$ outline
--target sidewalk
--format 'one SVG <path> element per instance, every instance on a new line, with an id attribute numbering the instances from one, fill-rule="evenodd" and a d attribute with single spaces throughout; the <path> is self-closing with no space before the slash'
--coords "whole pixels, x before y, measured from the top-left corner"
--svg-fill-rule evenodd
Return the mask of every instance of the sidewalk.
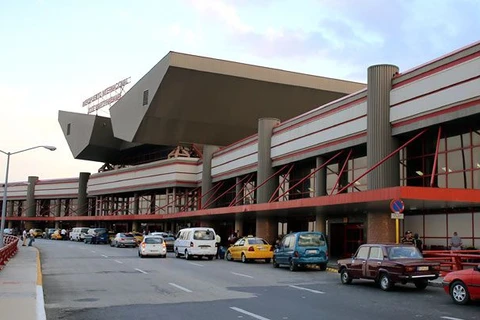
<path id="1" fill-rule="evenodd" d="M 19 242 L 19 250 L 17 253 L 0 272 L 0 308 L 2 315 L 2 319 L 46 320 L 45 313 L 43 295 L 42 281 L 39 255 L 38 251 L 35 247 L 21 246 L 21 242 Z M 37 294 L 40 296 L 37 302 Z"/>

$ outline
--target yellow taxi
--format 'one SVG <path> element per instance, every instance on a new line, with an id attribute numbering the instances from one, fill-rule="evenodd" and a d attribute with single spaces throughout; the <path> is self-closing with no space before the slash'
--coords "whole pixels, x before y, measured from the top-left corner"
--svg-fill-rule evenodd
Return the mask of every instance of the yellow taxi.
<path id="1" fill-rule="evenodd" d="M 138 244 L 139 244 L 143 241 L 144 237 L 145 236 L 141 233 L 137 232 L 130 232 L 134 237 L 137 243 Z"/>
<path id="2" fill-rule="evenodd" d="M 61 230 L 55 230 L 55 232 L 51 235 L 51 239 L 54 240 L 62 240 Z"/>
<path id="3" fill-rule="evenodd" d="M 43 230 L 41 229 L 35 229 L 34 228 L 33 233 L 34 238 L 39 238 L 43 237 Z"/>
<path id="4" fill-rule="evenodd" d="M 271 245 L 265 240 L 261 238 L 250 236 L 239 239 L 231 246 L 227 249 L 225 256 L 226 260 L 231 261 L 236 260 L 240 260 L 245 263 L 252 260 L 258 260 L 262 259 L 269 263 L 273 256 L 273 246 Z"/>

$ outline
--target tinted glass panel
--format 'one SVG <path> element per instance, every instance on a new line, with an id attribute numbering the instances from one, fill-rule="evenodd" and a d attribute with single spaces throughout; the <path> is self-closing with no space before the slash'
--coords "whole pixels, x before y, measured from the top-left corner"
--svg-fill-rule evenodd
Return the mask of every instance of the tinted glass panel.
<path id="1" fill-rule="evenodd" d="M 248 239 L 249 244 L 268 244 L 264 239 L 254 238 L 252 239 Z"/>
<path id="2" fill-rule="evenodd" d="M 214 240 L 214 233 L 208 230 L 196 230 L 194 233 L 193 239 L 196 240 Z"/>
<path id="3" fill-rule="evenodd" d="M 370 249 L 370 253 L 369 258 L 372 259 L 383 259 L 383 255 L 382 250 L 380 247 L 373 247 Z"/>
<path id="4" fill-rule="evenodd" d="M 357 258 L 363 259 L 367 259 L 368 255 L 369 247 L 360 247 L 358 251 L 356 257 Z"/>
<path id="5" fill-rule="evenodd" d="M 145 243 L 150 244 L 161 244 L 163 241 L 163 239 L 159 237 L 154 237 L 156 238 L 146 238 L 144 241 Z"/>
<path id="6" fill-rule="evenodd" d="M 308 233 L 304 234 L 300 234 L 298 240 L 298 246 L 302 247 L 315 246 L 324 246 L 325 244 L 325 239 L 323 235 L 324 234 L 311 233 Z"/>

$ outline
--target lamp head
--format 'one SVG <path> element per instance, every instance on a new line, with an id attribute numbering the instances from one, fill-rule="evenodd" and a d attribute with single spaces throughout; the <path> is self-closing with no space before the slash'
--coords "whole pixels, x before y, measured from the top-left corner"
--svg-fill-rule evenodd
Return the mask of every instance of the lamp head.
<path id="1" fill-rule="evenodd" d="M 54 146 L 42 146 L 45 148 L 51 151 L 55 151 L 56 149 L 56 147 Z"/>

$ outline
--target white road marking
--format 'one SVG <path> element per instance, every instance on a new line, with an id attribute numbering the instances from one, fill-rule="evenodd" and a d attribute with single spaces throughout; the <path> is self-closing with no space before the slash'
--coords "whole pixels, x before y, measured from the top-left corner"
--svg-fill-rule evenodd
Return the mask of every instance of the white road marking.
<path id="1" fill-rule="evenodd" d="M 230 307 L 230 309 L 231 309 L 238 312 L 249 316 L 256 319 L 261 320 L 271 320 L 268 318 L 266 318 L 257 314 L 252 313 L 248 311 L 235 307 Z"/>
<path id="2" fill-rule="evenodd" d="M 204 265 L 192 262 L 189 262 L 189 264 L 201 267 L 205 266 Z"/>
<path id="3" fill-rule="evenodd" d="M 123 264 L 123 262 L 117 260 L 113 260 L 116 262 L 120 264 Z"/>
<path id="4" fill-rule="evenodd" d="M 97 252 L 92 250 L 92 251 L 90 252 L 95 253 Z"/>
<path id="5" fill-rule="evenodd" d="M 308 291 L 314 293 L 321 294 L 325 294 L 325 292 L 315 290 L 307 288 L 297 286 L 293 285 L 290 285 L 288 286 L 296 289 Z"/>
<path id="6" fill-rule="evenodd" d="M 239 273 L 234 272 L 230 272 L 233 274 L 239 276 L 248 278 L 252 278 L 252 279 L 255 277 Z"/>
<path id="7" fill-rule="evenodd" d="M 188 289 L 174 283 L 170 283 L 168 284 L 177 288 L 186 292 L 187 292 L 191 293 L 192 291 Z"/>
<path id="8" fill-rule="evenodd" d="M 136 268 L 135 269 L 135 270 L 144 274 L 148 274 L 148 273 L 140 269 Z"/>
<path id="9" fill-rule="evenodd" d="M 103 257 L 108 258 L 108 256 L 102 254 Z"/>
<path id="10" fill-rule="evenodd" d="M 459 318 L 444 316 L 440 317 L 443 319 L 450 320 L 464 320 L 460 318 Z"/>

